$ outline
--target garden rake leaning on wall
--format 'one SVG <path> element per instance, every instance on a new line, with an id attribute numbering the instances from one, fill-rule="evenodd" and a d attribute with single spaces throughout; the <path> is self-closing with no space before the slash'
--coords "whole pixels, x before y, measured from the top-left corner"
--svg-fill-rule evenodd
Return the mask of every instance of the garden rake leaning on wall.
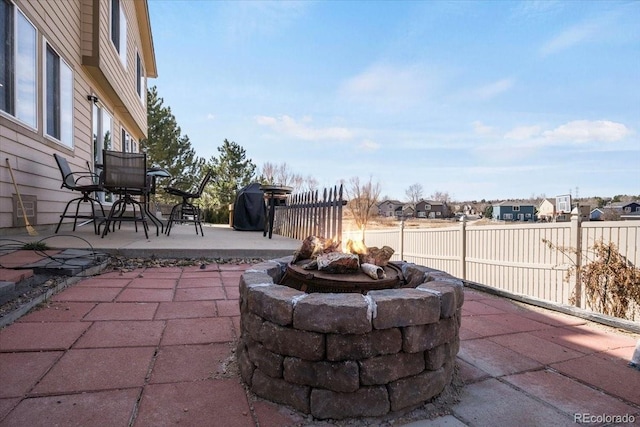
<path id="1" fill-rule="evenodd" d="M 14 176 L 12 168 L 10 163 L 9 158 L 6 158 L 6 162 L 11 176 L 12 181 L 18 200 L 25 224 L 26 229 L 29 235 L 34 236 L 38 235 L 38 232 L 34 228 L 29 222 L 26 213 L 22 199 Z"/>

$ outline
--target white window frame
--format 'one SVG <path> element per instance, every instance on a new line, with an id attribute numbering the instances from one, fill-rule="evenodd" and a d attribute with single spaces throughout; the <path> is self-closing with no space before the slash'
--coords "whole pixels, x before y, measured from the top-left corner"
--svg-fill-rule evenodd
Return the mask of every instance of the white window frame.
<path id="1" fill-rule="evenodd" d="M 92 133 L 94 157 L 93 171 L 99 176 L 103 170 L 103 166 L 102 149 L 110 150 L 113 145 L 113 116 L 100 102 L 94 102 L 92 112 Z M 113 202 L 113 197 L 112 193 L 101 192 L 97 192 L 96 197 L 102 202 Z"/>
<path id="2" fill-rule="evenodd" d="M 142 103 L 146 105 L 146 79 L 145 75 L 144 66 L 142 62 L 142 58 L 139 51 L 136 51 L 136 90 Z"/>
<path id="3" fill-rule="evenodd" d="M 74 148 L 74 75 L 73 70 L 52 45 L 45 39 L 43 43 L 43 103 L 44 117 L 43 124 L 45 136 L 58 142 L 70 148 Z M 50 83 L 48 74 L 49 58 L 49 48 L 56 57 L 58 68 L 57 82 L 53 82 L 56 86 L 54 89 L 54 112 L 49 111 L 50 101 Z M 49 128 L 49 122 L 50 114 L 54 114 L 53 120 L 56 122 L 53 131 Z"/>
<path id="4" fill-rule="evenodd" d="M 126 16 L 124 12 L 123 3 L 121 0 L 111 0 L 110 8 L 110 36 L 112 43 L 119 55 L 121 62 L 126 70 L 127 65 L 127 23 Z M 118 13 L 114 15 L 114 5 L 117 5 Z M 115 31 L 117 31 L 117 37 L 115 32 Z"/>
<path id="5" fill-rule="evenodd" d="M 0 114 L 6 115 L 17 120 L 35 130 L 38 126 L 37 107 L 38 103 L 37 82 L 37 59 L 38 31 L 33 24 L 12 1 L 3 1 L 8 6 L 13 30 L 9 40 L 2 38 L 0 42 L 5 42 L 11 50 L 9 64 L 4 64 L 6 73 L 10 75 L 6 80 L 9 86 L 10 95 L 9 106 L 0 109 Z M 0 58 L 5 63 L 4 58 Z"/>
<path id="6" fill-rule="evenodd" d="M 513 220 L 513 214 L 511 213 L 504 213 L 503 216 L 503 220 Z"/>
<path id="7" fill-rule="evenodd" d="M 137 153 L 138 151 L 138 143 L 129 133 L 124 127 L 121 127 L 121 138 L 122 152 L 126 152 Z"/>
<path id="8" fill-rule="evenodd" d="M 512 208 L 513 211 L 515 212 L 519 212 L 520 210 L 520 206 L 514 205 Z"/>

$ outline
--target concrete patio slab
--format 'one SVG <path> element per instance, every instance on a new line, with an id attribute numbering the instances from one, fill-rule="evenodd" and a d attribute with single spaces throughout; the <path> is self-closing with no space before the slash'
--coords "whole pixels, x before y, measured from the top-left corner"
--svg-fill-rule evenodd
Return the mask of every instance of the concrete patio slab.
<path id="1" fill-rule="evenodd" d="M 134 427 L 155 427 L 164 425 L 207 426 L 218 420 L 226 427 L 252 427 L 256 425 L 252 416 L 243 388 L 237 379 L 223 379 L 163 384 L 151 384 L 145 387 Z"/>
<path id="2" fill-rule="evenodd" d="M 537 400 L 510 386 L 492 378 L 468 385 L 463 389 L 459 403 L 453 406 L 453 415 L 468 426 L 551 426 L 564 427 L 571 424 L 573 420 L 568 416 L 561 413 L 553 407 Z"/>
<path id="3" fill-rule="evenodd" d="M 0 398 L 20 397 L 26 394 L 62 355 L 64 352 L 56 351 L 48 352 L 29 352 L 7 353 L 0 353 L 0 385 Z"/>
<path id="4" fill-rule="evenodd" d="M 557 408 L 570 416 L 583 413 L 600 414 L 606 413 L 613 415 L 636 414 L 639 410 L 617 399 L 591 387 L 553 371 L 546 369 L 541 371 L 527 372 L 505 377 L 503 379 L 529 394 Z"/>
<path id="5" fill-rule="evenodd" d="M 50 299 L 53 301 L 86 302 L 112 302 L 121 291 L 121 288 L 103 287 L 72 287 L 65 293 L 56 295 Z"/>
<path id="6" fill-rule="evenodd" d="M 125 320 L 153 320 L 160 303 L 134 302 L 119 302 L 117 303 L 97 303 L 93 309 L 84 316 L 84 320 L 90 321 Z"/>
<path id="7" fill-rule="evenodd" d="M 217 343 L 214 344 L 163 346 L 159 349 L 151 378 L 149 383 L 168 383 L 198 381 L 226 376 L 230 367 L 232 346 L 228 343 Z"/>
<path id="8" fill-rule="evenodd" d="M 31 312 L 17 320 L 19 322 L 71 322 L 78 321 L 84 318 L 96 305 L 95 303 L 87 302 L 49 302 L 41 306 L 39 310 Z"/>
<path id="9" fill-rule="evenodd" d="M 117 302 L 161 302 L 172 301 L 173 299 L 174 289 L 156 289 L 134 288 L 127 288 L 118 295 L 116 299 Z"/>
<path id="10" fill-rule="evenodd" d="M 583 356 L 584 353 L 562 346 L 535 336 L 528 332 L 492 337 L 488 340 L 509 348 L 521 354 L 525 355 L 529 358 L 545 365 L 551 363 L 574 359 Z"/>
<path id="11" fill-rule="evenodd" d="M 195 288 L 180 288 L 176 290 L 175 301 L 191 301 L 214 300 L 222 300 L 226 298 L 225 292 L 222 286 L 215 286 L 217 287 Z"/>
<path id="12" fill-rule="evenodd" d="M 5 328 L 0 330 L 0 351 L 33 351 L 64 350 L 68 349 L 85 331 L 90 325 L 84 322 L 66 322 L 62 328 L 59 323 L 43 323 L 19 322 L 14 324 L 11 328 Z"/>
<path id="13" fill-rule="evenodd" d="M 94 322 L 78 341 L 73 346 L 73 348 L 98 348 L 121 347 L 141 347 L 150 346 L 154 347 L 159 344 L 165 324 L 161 321 L 133 320 L 126 321 L 102 321 Z"/>
<path id="14" fill-rule="evenodd" d="M 215 343 L 232 342 L 235 338 L 231 326 L 232 326 L 230 318 L 199 318 L 197 319 L 182 319 L 168 320 L 162 340 L 160 345 L 175 345 L 192 344 Z"/>
<path id="15" fill-rule="evenodd" d="M 161 302 L 155 315 L 155 319 L 161 319 L 163 320 L 185 318 L 198 318 L 215 317 L 218 315 L 217 306 L 215 301 L 177 301 L 172 302 Z"/>
<path id="16" fill-rule="evenodd" d="M 115 390 L 33 398 L 22 400 L 6 419 L 1 424 L 7 427 L 13 426 L 18 427 L 28 426 L 33 427 L 68 426 L 126 426 L 133 415 L 140 389 L 127 389 L 123 390 Z"/>
<path id="17" fill-rule="evenodd" d="M 640 394 L 638 390 L 638 384 L 640 384 L 640 371 L 629 368 L 626 363 L 618 359 L 611 360 L 598 354 L 593 354 L 579 358 L 579 363 L 567 361 L 549 365 L 554 369 L 566 375 L 592 385 L 614 396 L 616 396 L 634 404 L 640 405 Z"/>
<path id="18" fill-rule="evenodd" d="M 486 339 L 472 340 L 462 341 L 458 355 L 459 358 L 494 377 L 497 377 L 524 371 L 543 368 L 541 364 L 509 348 L 500 345 Z"/>
<path id="19" fill-rule="evenodd" d="M 70 349 L 62 357 L 35 387 L 30 394 L 31 396 L 80 392 L 130 388 L 143 386 L 156 349 L 152 347 L 138 347 L 131 348 Z"/>

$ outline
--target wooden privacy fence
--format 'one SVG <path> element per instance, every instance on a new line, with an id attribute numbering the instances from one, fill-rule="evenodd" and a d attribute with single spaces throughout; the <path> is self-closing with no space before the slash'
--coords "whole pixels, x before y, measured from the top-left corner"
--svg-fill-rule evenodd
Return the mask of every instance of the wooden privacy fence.
<path id="1" fill-rule="evenodd" d="M 274 218 L 274 233 L 287 237 L 302 240 L 311 235 L 340 240 L 342 233 L 342 210 L 346 202 L 343 198 L 343 185 L 335 186 L 331 189 L 325 188 L 320 199 L 318 190 L 302 193 L 292 194 L 288 199 L 286 205 L 276 206 Z"/>

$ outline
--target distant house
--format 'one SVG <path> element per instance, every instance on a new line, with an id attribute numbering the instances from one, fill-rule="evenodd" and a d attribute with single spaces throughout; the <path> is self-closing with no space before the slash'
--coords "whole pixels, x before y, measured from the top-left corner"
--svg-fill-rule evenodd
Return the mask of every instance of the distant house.
<path id="1" fill-rule="evenodd" d="M 622 213 L 619 217 L 623 220 L 640 220 L 640 201 L 634 201 L 623 205 L 622 209 Z"/>
<path id="2" fill-rule="evenodd" d="M 554 220 L 556 216 L 556 205 L 548 199 L 544 199 L 538 208 L 538 220 L 550 222 Z"/>
<path id="3" fill-rule="evenodd" d="M 616 219 L 626 219 L 633 218 L 640 213 L 640 201 L 633 201 L 631 202 L 617 202 L 611 203 L 607 205 L 602 208 L 603 212 L 603 219 L 607 220 Z M 627 218 L 622 218 L 624 216 Z"/>
<path id="4" fill-rule="evenodd" d="M 493 204 L 493 219 L 505 221 L 536 221 L 536 209 L 534 205 L 530 204 L 525 204 L 518 202 L 505 201 Z"/>
<path id="5" fill-rule="evenodd" d="M 632 201 L 634 202 L 629 202 L 625 204 L 622 206 L 622 210 L 624 214 L 630 214 L 636 212 L 640 212 L 640 201 Z"/>
<path id="6" fill-rule="evenodd" d="M 385 217 L 394 217 L 398 216 L 401 212 L 404 205 L 405 204 L 397 200 L 390 200 L 388 199 L 383 201 L 378 204 L 378 215 Z"/>
<path id="7" fill-rule="evenodd" d="M 446 203 L 434 201 L 422 200 L 416 204 L 415 209 L 415 216 L 418 218 L 428 218 L 432 219 L 448 217 L 448 208 Z"/>
<path id="8" fill-rule="evenodd" d="M 604 212 L 602 208 L 596 208 L 592 209 L 589 216 L 589 220 L 592 221 L 598 221 L 603 220 L 603 218 Z"/>
<path id="9" fill-rule="evenodd" d="M 406 204 L 402 206 L 401 210 L 399 210 L 400 215 L 405 218 L 415 217 L 416 215 L 416 211 L 413 205 L 414 204 Z"/>

